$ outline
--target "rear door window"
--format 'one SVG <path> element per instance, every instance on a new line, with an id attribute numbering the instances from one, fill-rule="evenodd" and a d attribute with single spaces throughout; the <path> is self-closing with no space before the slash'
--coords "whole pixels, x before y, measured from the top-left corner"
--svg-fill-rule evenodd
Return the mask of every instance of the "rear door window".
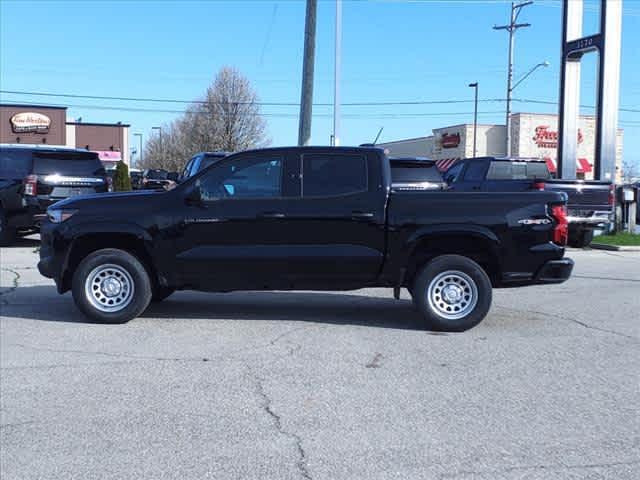
<path id="1" fill-rule="evenodd" d="M 323 197 L 347 195 L 367 191 L 367 162 L 365 156 L 345 154 L 305 154 L 302 158 L 302 197 Z"/>
<path id="2" fill-rule="evenodd" d="M 498 161 L 492 161 L 487 176 L 487 180 L 508 180 L 545 179 L 549 178 L 548 168 L 544 162 L 520 162 Z"/>
<path id="3" fill-rule="evenodd" d="M 90 152 L 33 152 L 33 169 L 35 174 L 48 175 L 57 174 L 63 176 L 104 176 L 106 173 L 103 166 L 98 158 L 97 154 Z"/>
<path id="4" fill-rule="evenodd" d="M 27 150 L 11 149 L 0 149 L 0 177 L 5 178 L 23 178 L 31 173 L 31 151 Z"/>

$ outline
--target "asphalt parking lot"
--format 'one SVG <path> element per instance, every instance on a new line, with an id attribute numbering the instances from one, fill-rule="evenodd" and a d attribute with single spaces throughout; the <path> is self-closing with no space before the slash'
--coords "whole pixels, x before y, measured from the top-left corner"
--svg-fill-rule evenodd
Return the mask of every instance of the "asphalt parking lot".
<path id="1" fill-rule="evenodd" d="M 422 329 L 405 293 L 400 301 L 393 300 L 390 291 L 375 289 L 344 293 L 254 293 L 206 294 L 181 291 L 128 324 L 108 326 L 88 323 L 76 310 L 69 294 L 58 296 L 52 282 L 38 275 L 36 243 L 25 240 L 20 246 L 1 250 L 0 393 L 0 475 L 1 479 L 457 479 L 640 479 L 640 252 L 569 251 L 577 263 L 573 278 L 563 285 L 496 291 L 490 316 L 477 328 L 462 334 L 439 334 Z"/>

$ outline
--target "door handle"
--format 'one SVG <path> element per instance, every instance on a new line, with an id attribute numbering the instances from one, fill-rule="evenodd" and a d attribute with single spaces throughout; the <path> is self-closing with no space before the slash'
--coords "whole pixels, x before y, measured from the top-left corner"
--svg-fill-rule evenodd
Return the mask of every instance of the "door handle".
<path id="1" fill-rule="evenodd" d="M 263 212 L 259 214 L 258 213 L 257 218 L 268 219 L 279 219 L 284 218 L 287 216 L 283 213 L 279 212 Z"/>
<path id="2" fill-rule="evenodd" d="M 351 214 L 351 215 L 353 219 L 370 219 L 374 217 L 374 214 L 370 212 L 354 211 Z"/>

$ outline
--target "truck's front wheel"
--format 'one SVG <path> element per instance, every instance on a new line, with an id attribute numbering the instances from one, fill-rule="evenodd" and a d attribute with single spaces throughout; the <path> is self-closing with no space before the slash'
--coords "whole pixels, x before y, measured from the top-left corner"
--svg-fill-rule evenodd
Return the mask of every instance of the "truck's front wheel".
<path id="1" fill-rule="evenodd" d="M 419 271 L 415 278 L 412 294 L 414 303 L 425 319 L 429 327 L 437 330 L 458 332 L 467 330 L 475 326 L 482 321 L 490 309 L 492 298 L 492 288 L 491 283 L 485 271 L 474 261 L 466 257 L 458 255 L 442 255 L 432 260 Z"/>
<path id="2" fill-rule="evenodd" d="M 148 306 L 152 295 L 151 282 L 147 271 L 138 259 L 126 251 L 115 249 L 103 249 L 94 252 L 87 256 L 80 264 L 73 275 L 72 292 L 75 303 L 82 312 L 91 319 L 101 323 L 124 323 L 140 315 Z"/>

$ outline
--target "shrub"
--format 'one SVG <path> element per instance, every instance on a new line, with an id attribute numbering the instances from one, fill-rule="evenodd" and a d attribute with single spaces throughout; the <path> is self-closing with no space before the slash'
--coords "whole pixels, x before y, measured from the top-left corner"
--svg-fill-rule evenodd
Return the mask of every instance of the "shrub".
<path id="1" fill-rule="evenodd" d="M 128 166 L 123 162 L 121 161 L 117 164 L 115 173 L 113 179 L 113 187 L 114 191 L 129 191 L 132 189 L 131 185 L 131 181 L 129 173 Z"/>

